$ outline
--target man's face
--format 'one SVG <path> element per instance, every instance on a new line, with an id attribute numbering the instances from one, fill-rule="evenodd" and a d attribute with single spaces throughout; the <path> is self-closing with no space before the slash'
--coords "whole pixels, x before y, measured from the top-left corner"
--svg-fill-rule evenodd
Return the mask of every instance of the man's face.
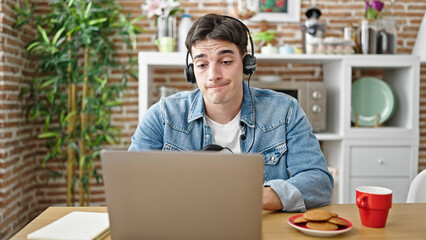
<path id="1" fill-rule="evenodd" d="M 213 106 L 217 104 L 227 105 L 232 104 L 241 104 L 243 96 L 242 82 L 243 76 L 242 58 L 239 53 L 237 46 L 230 42 L 218 40 L 206 40 L 200 41 L 192 47 L 192 52 L 194 68 L 194 72 L 198 86 L 204 96 L 205 104 L 208 106 Z"/>

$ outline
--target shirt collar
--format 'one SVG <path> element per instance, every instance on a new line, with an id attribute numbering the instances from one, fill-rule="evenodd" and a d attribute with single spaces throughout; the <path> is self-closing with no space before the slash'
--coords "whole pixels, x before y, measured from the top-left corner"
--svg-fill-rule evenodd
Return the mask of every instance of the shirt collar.
<path id="1" fill-rule="evenodd" d="M 250 127 L 254 127 L 254 104 L 252 104 L 252 101 L 247 83 L 243 80 L 243 100 L 241 108 L 241 114 L 240 121 L 243 122 Z M 203 117 L 205 113 L 203 95 L 199 89 L 194 91 L 194 98 L 190 106 L 190 110 L 188 116 L 188 122 L 196 120 Z"/>

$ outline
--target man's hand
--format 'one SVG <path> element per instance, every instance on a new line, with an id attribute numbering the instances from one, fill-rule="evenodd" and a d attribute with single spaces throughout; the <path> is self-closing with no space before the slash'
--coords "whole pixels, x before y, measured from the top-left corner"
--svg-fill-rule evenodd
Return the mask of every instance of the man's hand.
<path id="1" fill-rule="evenodd" d="M 273 189 L 269 187 L 264 187 L 263 190 L 263 198 L 262 202 L 263 206 L 263 210 L 268 210 L 272 211 L 281 210 L 283 207 L 279 197 Z"/>

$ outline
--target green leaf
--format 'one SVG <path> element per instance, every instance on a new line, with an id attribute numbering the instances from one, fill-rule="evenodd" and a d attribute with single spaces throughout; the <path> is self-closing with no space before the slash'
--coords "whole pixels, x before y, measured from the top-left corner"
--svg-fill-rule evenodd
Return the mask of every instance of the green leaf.
<path id="1" fill-rule="evenodd" d="M 108 81 L 107 79 L 103 79 L 96 76 L 93 78 L 100 84 L 99 88 L 102 89 L 103 89 Z"/>
<path id="2" fill-rule="evenodd" d="M 44 131 L 47 132 L 51 121 L 51 115 L 47 115 L 45 120 L 45 124 Z"/>
<path id="3" fill-rule="evenodd" d="M 121 105 L 123 102 L 122 100 L 116 100 L 112 101 L 109 101 L 105 102 L 105 106 L 109 107 Z"/>
<path id="4" fill-rule="evenodd" d="M 97 171 L 95 167 L 92 172 L 94 177 L 95 177 L 97 185 L 98 184 L 100 184 L 103 179 L 102 178 Z"/>
<path id="5" fill-rule="evenodd" d="M 47 99 L 49 103 L 53 105 L 54 97 L 55 92 L 54 94 L 54 92 L 50 92 L 47 96 Z"/>
<path id="6" fill-rule="evenodd" d="M 60 135 L 56 132 L 47 132 L 40 134 L 36 137 L 41 138 L 50 138 L 59 136 Z"/>
<path id="7" fill-rule="evenodd" d="M 141 20 L 145 18 L 146 16 L 147 15 L 142 15 L 140 16 L 139 16 L 131 20 L 130 22 L 132 25 Z"/>
<path id="8" fill-rule="evenodd" d="M 84 15 L 84 19 L 87 19 L 90 12 L 92 6 L 92 2 L 89 2 L 89 3 L 85 11 Z"/>
<path id="9" fill-rule="evenodd" d="M 138 77 L 137 73 L 133 72 L 135 71 L 130 71 L 129 73 L 131 77 L 135 78 L 133 79 L 138 79 Z"/>
<path id="10" fill-rule="evenodd" d="M 73 111 L 69 113 L 68 113 L 66 117 L 64 118 L 64 122 L 68 122 L 69 118 L 71 118 L 71 117 L 76 115 L 77 113 L 77 111 Z"/>
<path id="11" fill-rule="evenodd" d="M 96 19 L 89 21 L 89 25 L 96 25 L 96 24 L 105 22 L 109 19 L 105 18 L 98 18 L 100 19 Z"/>
<path id="12" fill-rule="evenodd" d="M 69 142 L 68 145 L 69 146 L 76 152 L 80 155 L 81 154 L 80 149 L 76 143 L 74 142 Z"/>
<path id="13" fill-rule="evenodd" d="M 37 88 L 42 89 L 50 85 L 55 82 L 55 79 L 51 79 L 51 80 L 46 81 Z"/>
<path id="14" fill-rule="evenodd" d="M 79 166 L 84 166 L 86 158 L 85 156 L 80 156 L 79 162 Z"/>
<path id="15" fill-rule="evenodd" d="M 50 45 L 50 41 L 45 30 L 39 25 L 37 25 L 37 29 L 38 29 L 42 37 L 45 42 L 45 43 Z"/>
<path id="16" fill-rule="evenodd" d="M 65 27 L 62 27 L 55 35 L 52 41 L 52 45 L 56 45 L 57 42 L 62 33 L 65 31 Z"/>
<path id="17" fill-rule="evenodd" d="M 111 136 L 107 134 L 104 135 L 106 141 L 111 144 L 115 144 L 115 142 Z"/>
<path id="18" fill-rule="evenodd" d="M 18 28 L 23 25 L 27 23 L 28 21 L 29 23 L 29 20 L 24 18 L 20 18 L 22 19 L 18 19 L 12 26 L 15 28 Z"/>
<path id="19" fill-rule="evenodd" d="M 54 149 L 53 150 L 53 155 L 56 155 L 59 151 L 60 153 L 60 148 L 62 144 L 62 138 L 59 138 L 55 145 Z"/>
<path id="20" fill-rule="evenodd" d="M 46 168 L 46 162 L 51 159 L 51 154 L 49 153 L 48 152 L 42 160 L 42 168 Z"/>
<path id="21" fill-rule="evenodd" d="M 59 178 L 63 177 L 63 174 L 57 171 L 53 170 L 49 170 L 49 176 L 50 177 L 46 178 L 46 180 L 45 184 L 47 185 L 50 180 L 51 179 L 55 180 Z"/>
<path id="22" fill-rule="evenodd" d="M 79 27 L 76 27 L 72 29 L 66 33 L 66 36 L 68 36 L 75 32 L 76 31 L 77 31 L 81 30 L 81 26 L 77 26 Z"/>
<path id="23" fill-rule="evenodd" d="M 176 14 L 176 13 L 180 11 L 180 8 L 178 7 L 176 8 L 171 11 L 170 11 L 169 15 L 172 16 Z"/>
<path id="24" fill-rule="evenodd" d="M 41 43 L 37 41 L 38 42 L 34 42 L 28 46 L 26 50 L 29 51 L 36 47 L 37 45 L 38 47 Z"/>
<path id="25" fill-rule="evenodd" d="M 88 133 L 85 133 L 83 137 L 84 137 L 84 139 L 89 146 L 90 146 L 91 142 L 91 141 L 90 137 Z"/>
<path id="26" fill-rule="evenodd" d="M 88 188 L 89 182 L 86 175 L 84 176 L 79 180 L 83 183 L 84 192 L 87 194 L 88 194 Z"/>
<path id="27" fill-rule="evenodd" d="M 91 168 L 93 165 L 93 161 L 89 161 L 87 165 L 88 168 Z"/>

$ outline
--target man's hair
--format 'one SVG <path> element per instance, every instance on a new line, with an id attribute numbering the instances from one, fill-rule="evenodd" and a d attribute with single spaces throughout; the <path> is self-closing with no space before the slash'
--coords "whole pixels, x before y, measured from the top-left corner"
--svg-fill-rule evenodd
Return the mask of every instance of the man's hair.
<path id="1" fill-rule="evenodd" d="M 190 53 L 192 54 L 192 46 L 197 44 L 198 41 L 209 40 L 221 40 L 230 42 L 235 44 L 237 47 L 241 56 L 247 52 L 247 47 L 248 39 L 246 30 L 238 20 L 227 17 L 222 15 L 214 14 L 206 14 L 198 19 L 192 26 L 189 31 L 186 39 L 185 44 Z"/>

